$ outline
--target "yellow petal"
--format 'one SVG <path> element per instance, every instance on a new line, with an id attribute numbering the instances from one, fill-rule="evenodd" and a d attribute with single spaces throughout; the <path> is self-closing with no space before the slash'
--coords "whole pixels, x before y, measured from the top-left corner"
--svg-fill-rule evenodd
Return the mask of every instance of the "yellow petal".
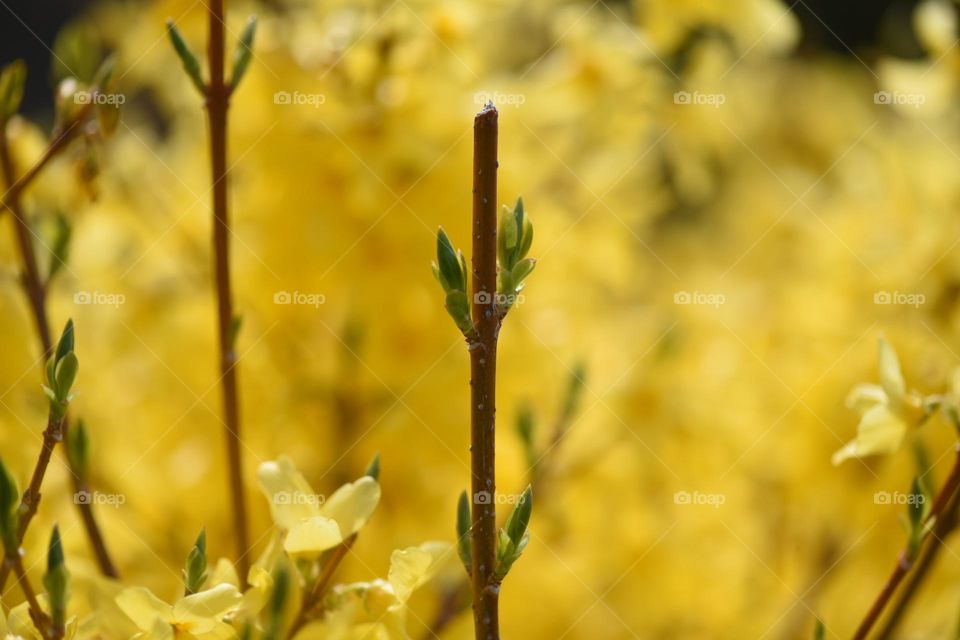
<path id="1" fill-rule="evenodd" d="M 957 12 L 955 6 L 948 0 L 926 0 L 917 7 L 914 14 L 914 24 L 918 37 L 927 49 L 937 55 L 941 55 L 953 47 L 957 39 Z"/>
<path id="2" fill-rule="evenodd" d="M 324 503 L 321 509 L 321 514 L 325 517 L 336 521 L 344 538 L 348 537 L 359 530 L 368 521 L 379 501 L 381 492 L 378 482 L 369 476 L 365 476 L 356 481 L 343 485 Z"/>
<path id="3" fill-rule="evenodd" d="M 907 430 L 907 424 L 895 414 L 885 405 L 877 405 L 864 414 L 858 426 L 856 439 L 835 453 L 832 459 L 833 465 L 838 465 L 848 458 L 887 453 L 891 453 L 898 448 Z"/>
<path id="4" fill-rule="evenodd" d="M 888 404 L 888 397 L 884 391 L 880 386 L 871 384 L 858 384 L 851 390 L 846 399 L 846 406 L 851 409 L 855 410 L 861 416 L 870 409 L 878 404 Z"/>
<path id="5" fill-rule="evenodd" d="M 155 596 L 148 589 L 141 587 L 135 587 L 124 590 L 117 596 L 116 603 L 125 614 L 143 631 L 149 631 L 153 628 L 155 621 L 159 619 L 166 623 L 173 617 L 173 607 Z"/>
<path id="6" fill-rule="evenodd" d="M 878 340 L 880 384 L 892 403 L 901 403 L 906 394 L 906 387 L 898 357 L 891 345 L 881 336 Z"/>
<path id="7" fill-rule="evenodd" d="M 445 543 L 434 542 L 393 552 L 388 575 L 388 579 L 398 599 L 402 602 L 406 602 L 414 590 L 420 587 L 434 575 L 443 557 L 451 551 L 452 545 Z"/>
<path id="8" fill-rule="evenodd" d="M 8 635 L 17 638 L 29 638 L 37 640 L 42 640 L 43 636 L 36 628 L 29 613 L 29 606 L 25 601 L 10 610 L 8 620 Z"/>
<path id="9" fill-rule="evenodd" d="M 243 598 L 235 586 L 228 584 L 219 584 L 212 588 L 180 599 L 173 607 L 173 618 L 179 621 L 188 620 L 220 619 L 232 609 L 238 606 Z"/>
<path id="10" fill-rule="evenodd" d="M 284 544 L 284 549 L 291 554 L 318 554 L 339 544 L 344 540 L 340 528 L 336 521 L 322 516 L 318 516 L 304 521 L 290 529 Z"/>
<path id="11" fill-rule="evenodd" d="M 215 565 L 213 570 L 209 575 L 206 581 L 208 585 L 229 584 L 239 586 L 239 579 L 234 565 L 228 558 L 220 558 Z"/>
<path id="12" fill-rule="evenodd" d="M 321 501 L 302 475 L 298 472 L 289 458 L 281 457 L 277 460 L 266 462 L 260 465 L 258 476 L 261 489 L 269 501 L 272 516 L 275 523 L 283 529 L 289 530 L 303 520 L 319 515 Z"/>

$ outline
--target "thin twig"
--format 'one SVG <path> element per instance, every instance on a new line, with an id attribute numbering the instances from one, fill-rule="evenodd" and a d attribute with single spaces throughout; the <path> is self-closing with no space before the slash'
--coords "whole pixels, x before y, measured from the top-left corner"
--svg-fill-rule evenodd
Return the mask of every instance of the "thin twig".
<path id="1" fill-rule="evenodd" d="M 227 195 L 228 179 L 227 156 L 227 116 L 231 89 L 224 79 L 224 0 L 212 0 L 209 4 L 209 26 L 208 61 L 210 80 L 207 90 L 206 103 L 210 132 L 211 165 L 213 188 L 213 239 L 218 317 L 220 368 L 223 393 L 225 428 L 229 474 L 229 485 L 233 508 L 234 533 L 237 541 L 237 570 L 242 580 L 246 581 L 249 569 L 249 540 L 247 510 L 244 491 L 236 360 L 233 332 L 234 317 L 229 259 L 229 220 Z"/>
<path id="2" fill-rule="evenodd" d="M 914 560 L 905 549 L 899 554 L 897 562 L 891 574 L 855 633 L 854 640 L 865 640 L 873 626 L 879 619 L 897 588 L 909 572 L 914 564 Z M 957 446 L 958 454 L 951 472 L 937 496 L 923 525 L 927 526 L 937 523 L 944 514 L 947 506 L 960 486 L 960 445 Z M 933 539 L 928 545 L 938 545 L 942 539 L 932 535 Z"/>
<path id="3" fill-rule="evenodd" d="M 355 532 L 334 549 L 315 582 L 310 590 L 304 598 L 300 611 L 289 632 L 291 638 L 316 615 L 316 610 L 322 606 L 323 598 L 332 583 L 334 575 L 340 564 L 357 540 L 357 535 Z"/>
<path id="4" fill-rule="evenodd" d="M 502 317 L 496 307 L 497 287 L 497 181 L 498 111 L 489 103 L 475 118 L 474 129 L 473 192 L 472 316 L 477 336 L 470 346 L 471 374 L 471 458 L 473 507 L 471 536 L 474 623 L 476 639 L 499 640 L 498 602 L 500 585 L 495 573 L 497 547 L 495 495 L 495 400 L 497 344 Z M 477 495 L 488 495 L 490 500 L 478 500 Z"/>
<path id="5" fill-rule="evenodd" d="M 50 619 L 40 606 L 35 593 L 24 568 L 21 556 L 17 553 L 11 556 L 9 553 L 4 555 L 4 567 L 6 571 L 12 570 L 16 576 L 19 585 L 27 601 L 31 618 L 43 637 L 50 637 Z"/>
<path id="6" fill-rule="evenodd" d="M 9 187 L 3 201 L 14 218 L 24 271 L 24 284 L 44 358 L 49 357 L 54 351 L 46 305 L 47 287 L 41 277 L 32 240 L 33 233 L 23 211 L 20 195 L 49 161 L 65 149 L 76 133 L 82 129 L 82 122 L 89 108 L 85 105 L 77 114 L 75 120 L 56 135 L 41 158 L 28 172 L 17 178 L 11 155 L 5 127 L 0 123 L 0 163 L 5 184 Z M 87 536 L 97 556 L 101 572 L 110 577 L 116 578 L 119 574 L 111 559 L 92 509 L 92 505 L 78 503 Z M 56 440 L 49 443 L 47 433 L 51 430 L 48 424 L 34 476 L 42 468 L 40 476 L 41 482 Z M 56 429 L 61 441 L 70 425 L 66 416 Z M 0 572 L 0 590 L 9 576 L 9 569 L 5 566 Z M 23 537 L 30 518 L 21 520 L 19 539 Z M 39 482 L 35 488 L 36 498 L 39 502 Z M 77 479 L 76 470 L 71 467 L 71 471 Z"/>

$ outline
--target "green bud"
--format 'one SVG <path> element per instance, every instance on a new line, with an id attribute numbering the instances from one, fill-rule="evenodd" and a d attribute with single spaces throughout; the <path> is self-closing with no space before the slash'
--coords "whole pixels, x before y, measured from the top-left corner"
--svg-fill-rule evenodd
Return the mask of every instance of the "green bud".
<path id="1" fill-rule="evenodd" d="M 257 21 L 256 16 L 250 16 L 242 33 L 237 47 L 234 53 L 233 66 L 231 78 L 231 86 L 234 90 L 238 86 L 248 67 L 252 56 L 252 47 L 256 29 Z"/>
<path id="2" fill-rule="evenodd" d="M 454 248 L 442 227 L 438 230 L 437 239 L 437 267 L 440 282 L 446 292 L 454 290 L 466 291 L 465 271 L 461 267 L 465 263 Z"/>
<path id="3" fill-rule="evenodd" d="M 243 324 L 243 320 L 242 316 L 238 314 L 239 315 L 234 315 L 228 329 L 228 343 L 231 349 L 235 349 L 238 336 Z"/>
<path id="4" fill-rule="evenodd" d="M 575 364 L 570 376 L 562 410 L 562 418 L 564 422 L 568 422 L 576 412 L 579 405 L 586 378 L 586 365 L 582 360 Z"/>
<path id="5" fill-rule="evenodd" d="M 527 529 L 532 512 L 532 487 L 528 485 L 507 521 L 506 526 L 499 531 L 498 541 L 497 564 L 495 571 L 497 578 L 501 580 L 506 576 L 512 566 L 520 556 L 527 545 L 529 540 Z"/>
<path id="6" fill-rule="evenodd" d="M 470 531 L 471 527 L 471 515 L 469 499 L 466 491 L 462 491 L 458 503 L 456 524 L 457 534 L 457 546 L 458 554 L 468 574 L 472 573 L 472 551 Z"/>
<path id="7" fill-rule="evenodd" d="M 375 480 L 379 481 L 380 469 L 380 454 L 378 451 L 375 455 L 369 464 L 364 474 L 365 476 L 369 476 Z"/>
<path id="8" fill-rule="evenodd" d="M 116 60 L 114 56 L 107 56 L 97 69 L 93 76 L 92 84 L 97 90 L 102 92 L 106 90 L 110 85 L 116 64 Z"/>
<path id="9" fill-rule="evenodd" d="M 207 569 L 208 563 L 206 551 L 206 538 L 205 529 L 202 529 L 196 540 L 194 545 L 188 555 L 184 572 L 185 591 L 187 595 L 197 593 L 202 590 L 203 585 L 207 577 Z"/>
<path id="10" fill-rule="evenodd" d="M 58 399 L 62 404 L 68 403 L 70 399 L 70 391 L 76 379 L 79 367 L 79 362 L 75 353 L 71 351 L 64 356 L 56 366 L 55 371 L 55 380 Z"/>
<path id="11" fill-rule="evenodd" d="M 0 460 L 0 535 L 3 541 L 5 551 L 9 554 L 17 553 L 19 545 L 18 534 L 20 493 L 16 480 L 11 474 L 1 458 Z"/>
<path id="12" fill-rule="evenodd" d="M 69 318 L 58 342 L 55 354 L 55 363 L 59 363 L 65 355 L 74 351 L 75 342 L 74 333 L 74 322 Z"/>
<path id="13" fill-rule="evenodd" d="M 817 619 L 814 630 L 813 637 L 814 640 L 825 640 L 826 636 L 826 631 L 824 623 L 819 619 Z"/>
<path id="14" fill-rule="evenodd" d="M 465 292 L 461 290 L 451 290 L 447 294 L 445 301 L 445 307 L 451 317 L 459 329 L 466 335 L 471 335 L 475 332 L 470 314 L 470 306 L 469 301 Z"/>
<path id="15" fill-rule="evenodd" d="M 66 567 L 60 534 L 57 526 L 54 526 L 49 545 L 48 554 L 47 570 L 43 577 L 43 582 L 49 601 L 51 613 L 51 621 L 54 629 L 63 630 L 65 626 L 70 574 Z"/>
<path id="16" fill-rule="evenodd" d="M 88 475 L 89 465 L 90 447 L 89 436 L 84 421 L 79 420 L 67 430 L 66 441 L 66 446 L 69 463 L 71 468 L 81 482 L 85 482 Z"/>
<path id="17" fill-rule="evenodd" d="M 505 527 L 510 538 L 517 545 L 526 533 L 527 528 L 532 512 L 532 487 L 528 485 L 514 509 Z"/>
<path id="18" fill-rule="evenodd" d="M 168 34 L 176 53 L 180 59 L 184 69 L 190 79 L 201 95 L 206 95 L 207 89 L 200 70 L 199 62 L 192 52 L 179 31 L 176 27 L 172 19 L 167 19 Z"/>
<path id="19" fill-rule="evenodd" d="M 263 640 L 281 640 L 283 636 L 284 619 L 290 585 L 290 575 L 287 567 L 282 564 L 277 567 L 273 575 L 273 588 L 267 608 L 268 620 L 262 636 Z"/>
<path id="20" fill-rule="evenodd" d="M 520 408 L 517 415 L 516 428 L 519 437 L 524 446 L 527 462 L 529 467 L 533 467 L 536 463 L 535 438 L 535 420 L 533 412 L 531 408 L 528 404 L 524 403 Z"/>
<path id="21" fill-rule="evenodd" d="M 62 269 L 65 266 L 68 259 L 70 242 L 72 235 L 72 228 L 67 217 L 59 213 L 55 218 L 55 226 L 54 235 L 51 246 L 51 256 L 47 281 L 50 282 Z"/>
<path id="22" fill-rule="evenodd" d="M 17 113 L 22 100 L 26 78 L 26 66 L 23 60 L 18 59 L 6 66 L 0 73 L 0 123 L 4 123 Z"/>

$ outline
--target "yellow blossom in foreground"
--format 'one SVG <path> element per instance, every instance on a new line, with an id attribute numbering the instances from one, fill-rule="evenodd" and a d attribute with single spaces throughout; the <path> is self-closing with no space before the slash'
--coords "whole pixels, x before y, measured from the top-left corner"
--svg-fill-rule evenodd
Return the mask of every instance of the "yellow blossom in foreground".
<path id="1" fill-rule="evenodd" d="M 117 604 L 142 632 L 135 637 L 153 640 L 184 638 L 200 640 L 230 638 L 235 637 L 236 633 L 232 626 L 223 620 L 226 615 L 238 607 L 243 598 L 235 586 L 227 584 L 220 584 L 204 591 L 183 597 L 171 605 L 156 597 L 146 588 L 138 587 L 127 589 L 117 597 Z"/>

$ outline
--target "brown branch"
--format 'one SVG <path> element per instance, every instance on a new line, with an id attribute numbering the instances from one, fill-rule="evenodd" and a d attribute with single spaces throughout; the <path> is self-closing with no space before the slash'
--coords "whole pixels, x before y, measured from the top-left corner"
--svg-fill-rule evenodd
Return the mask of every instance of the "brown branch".
<path id="1" fill-rule="evenodd" d="M 300 611 L 291 628 L 288 635 L 292 637 L 316 615 L 317 610 L 321 608 L 324 596 L 332 583 L 334 575 L 342 561 L 355 543 L 358 537 L 355 532 L 334 549 L 324 565 L 320 574 L 309 591 L 304 598 Z"/>
<path id="2" fill-rule="evenodd" d="M 96 557 L 102 573 L 107 576 L 115 579 L 119 577 L 119 573 L 108 552 L 105 541 L 96 520 L 91 502 L 75 500 L 88 536 L 90 543 Z M 92 493 L 87 483 L 75 480 L 75 494 Z"/>
<path id="3" fill-rule="evenodd" d="M 899 554 L 898 560 L 891 574 L 855 633 L 854 640 L 865 640 L 874 625 L 879 619 L 897 588 L 912 568 L 914 561 L 906 549 Z M 922 526 L 927 526 L 938 523 L 945 512 L 947 506 L 960 486 L 960 445 L 957 445 L 958 455 L 950 474 L 934 501 L 929 514 Z M 933 536 L 933 540 L 927 544 L 936 546 L 942 541 L 938 536 Z"/>
<path id="4" fill-rule="evenodd" d="M 233 507 L 233 525 L 237 543 L 237 570 L 242 580 L 246 581 L 249 569 L 249 540 L 247 510 L 244 492 L 237 375 L 233 330 L 234 317 L 229 259 L 229 223 L 227 193 L 227 114 L 229 106 L 230 90 L 224 79 L 224 0 L 212 0 L 209 4 L 209 27 L 208 60 L 210 76 L 206 102 L 210 133 L 211 164 L 213 187 L 213 242 L 217 301 L 221 382 L 223 390 L 224 415 L 229 475 L 229 486 Z"/>
<path id="5" fill-rule="evenodd" d="M 25 217 L 20 195 L 51 159 L 62 151 L 82 127 L 82 122 L 88 110 L 88 106 L 84 106 L 78 113 L 75 120 L 53 139 L 42 157 L 28 172 L 17 178 L 10 151 L 5 124 L 0 123 L 0 171 L 8 188 L 3 204 L 10 210 L 13 217 L 24 270 L 24 284 L 44 358 L 49 357 L 54 351 L 46 305 L 47 287 L 41 277 L 32 240 L 34 233 Z M 101 571 L 107 576 L 115 578 L 119 575 L 108 553 L 102 533 L 95 518 L 91 504 L 78 504 L 86 532 L 97 556 Z M 41 482 L 56 441 L 48 441 L 48 433 L 52 429 L 48 423 L 34 475 L 42 468 L 40 475 Z M 69 428 L 68 421 L 65 417 L 57 429 L 61 441 Z M 0 590 L 5 584 L 10 570 L 5 566 L 0 572 Z M 23 539 L 32 512 L 29 517 L 21 521 L 19 539 Z M 40 489 L 39 482 L 35 488 L 37 503 Z M 76 470 L 71 467 L 71 471 L 78 480 Z"/>
<path id="6" fill-rule="evenodd" d="M 497 546 L 495 496 L 495 406 L 496 364 L 498 337 L 502 318 L 496 306 L 497 280 L 497 179 L 498 112 L 491 103 L 475 117 L 474 128 L 473 191 L 472 318 L 478 335 L 470 345 L 471 375 L 471 457 L 473 506 L 471 535 L 474 624 L 476 639 L 499 640 L 498 599 L 500 586 L 495 574 Z M 477 495 L 487 495 L 490 499 L 478 500 Z"/>
<path id="7" fill-rule="evenodd" d="M 892 606 L 891 610 L 876 636 L 877 640 L 885 640 L 893 637 L 914 596 L 932 569 L 944 546 L 943 544 L 931 544 L 924 548 L 912 572 L 906 581 L 898 599 Z M 957 513 L 960 506 L 960 492 L 956 492 L 953 496 L 947 506 L 944 513 L 936 524 L 932 534 L 942 541 L 954 530 L 957 524 Z"/>
<path id="8" fill-rule="evenodd" d="M 30 616 L 36 627 L 43 637 L 51 637 L 51 623 L 50 619 L 41 607 L 37 599 L 36 594 L 30 582 L 23 565 L 19 550 L 15 554 L 5 553 L 4 558 L 4 569 L 7 573 L 12 570 L 16 576 L 19 585 L 28 603 Z"/>

